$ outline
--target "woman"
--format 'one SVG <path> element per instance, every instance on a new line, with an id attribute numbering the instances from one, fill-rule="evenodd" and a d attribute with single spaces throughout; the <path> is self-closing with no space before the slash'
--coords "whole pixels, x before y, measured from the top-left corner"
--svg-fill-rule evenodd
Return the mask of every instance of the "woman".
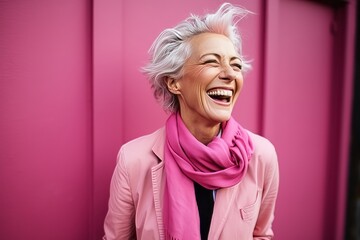
<path id="1" fill-rule="evenodd" d="M 203 17 L 192 16 L 173 28 L 164 30 L 156 40 L 151 48 L 152 60 L 144 70 L 148 75 L 156 98 L 162 100 L 165 109 L 171 113 L 164 127 L 149 135 L 141 137 L 123 145 L 119 153 L 117 165 L 111 182 L 109 208 L 105 221 L 105 239 L 242 239 L 269 239 L 273 238 L 272 224 L 278 188 L 278 167 L 276 153 L 272 144 L 267 140 L 243 128 L 230 116 L 243 84 L 243 72 L 248 66 L 241 57 L 240 39 L 234 23 L 236 19 L 245 15 L 247 11 L 224 3 L 217 12 Z"/>

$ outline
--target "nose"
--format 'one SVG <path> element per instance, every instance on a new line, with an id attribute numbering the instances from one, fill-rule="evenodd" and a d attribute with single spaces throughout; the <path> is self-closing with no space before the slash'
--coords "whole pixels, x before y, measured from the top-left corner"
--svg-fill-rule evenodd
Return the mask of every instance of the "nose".
<path id="1" fill-rule="evenodd" d="M 234 70 L 230 65 L 226 65 L 224 66 L 223 66 L 221 71 L 219 75 L 219 77 L 221 80 L 228 81 L 232 81 L 236 79 L 237 75 L 237 74 Z"/>

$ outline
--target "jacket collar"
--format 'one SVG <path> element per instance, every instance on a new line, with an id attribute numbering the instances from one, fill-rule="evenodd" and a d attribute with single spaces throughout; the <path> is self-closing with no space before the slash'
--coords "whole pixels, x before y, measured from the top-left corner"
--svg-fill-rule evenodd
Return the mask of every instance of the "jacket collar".
<path id="1" fill-rule="evenodd" d="M 158 130 L 157 131 L 157 137 L 154 144 L 152 148 L 153 153 L 157 156 L 160 162 L 162 162 L 164 159 L 164 154 L 165 140 L 166 136 L 165 131 L 165 127 L 163 127 Z"/>

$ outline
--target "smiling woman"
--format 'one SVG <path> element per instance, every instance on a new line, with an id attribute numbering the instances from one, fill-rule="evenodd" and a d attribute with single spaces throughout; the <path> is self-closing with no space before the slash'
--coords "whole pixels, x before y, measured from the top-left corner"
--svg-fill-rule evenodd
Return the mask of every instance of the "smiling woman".
<path id="1" fill-rule="evenodd" d="M 179 111 L 182 119 L 189 130 L 198 140 L 205 144 L 210 142 L 214 136 L 218 134 L 220 129 L 219 125 L 230 118 L 233 108 L 243 84 L 243 77 L 241 71 L 242 63 L 230 39 L 223 35 L 214 33 L 202 33 L 193 37 L 190 41 L 192 55 L 186 61 L 182 70 L 183 76 L 177 79 L 168 78 L 167 81 L 169 91 L 176 95 L 180 105 Z"/>
<path id="2" fill-rule="evenodd" d="M 124 144 L 120 149 L 117 165 L 111 181 L 109 208 L 105 221 L 105 239 L 243 239 L 269 239 L 273 237 L 272 225 L 278 189 L 278 166 L 276 153 L 273 146 L 268 140 L 245 129 L 232 117 L 232 112 L 243 85 L 243 71 L 250 67 L 242 58 L 240 37 L 236 30 L 235 22 L 247 13 L 244 9 L 226 3 L 221 6 L 217 12 L 200 17 L 193 15 L 175 27 L 163 31 L 155 41 L 151 49 L 151 62 L 143 69 L 148 75 L 156 98 L 162 102 L 165 109 L 170 115 L 164 127 L 149 135 L 144 136 Z"/>

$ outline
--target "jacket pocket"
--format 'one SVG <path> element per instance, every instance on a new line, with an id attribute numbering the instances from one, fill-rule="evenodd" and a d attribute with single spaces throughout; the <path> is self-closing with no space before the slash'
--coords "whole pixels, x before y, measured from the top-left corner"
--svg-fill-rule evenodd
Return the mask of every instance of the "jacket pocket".
<path id="1" fill-rule="evenodd" d="M 256 195 L 255 202 L 240 209 L 240 214 L 242 219 L 246 222 L 250 222 L 257 218 L 259 211 L 260 207 L 261 195 L 261 190 L 256 191 Z"/>

